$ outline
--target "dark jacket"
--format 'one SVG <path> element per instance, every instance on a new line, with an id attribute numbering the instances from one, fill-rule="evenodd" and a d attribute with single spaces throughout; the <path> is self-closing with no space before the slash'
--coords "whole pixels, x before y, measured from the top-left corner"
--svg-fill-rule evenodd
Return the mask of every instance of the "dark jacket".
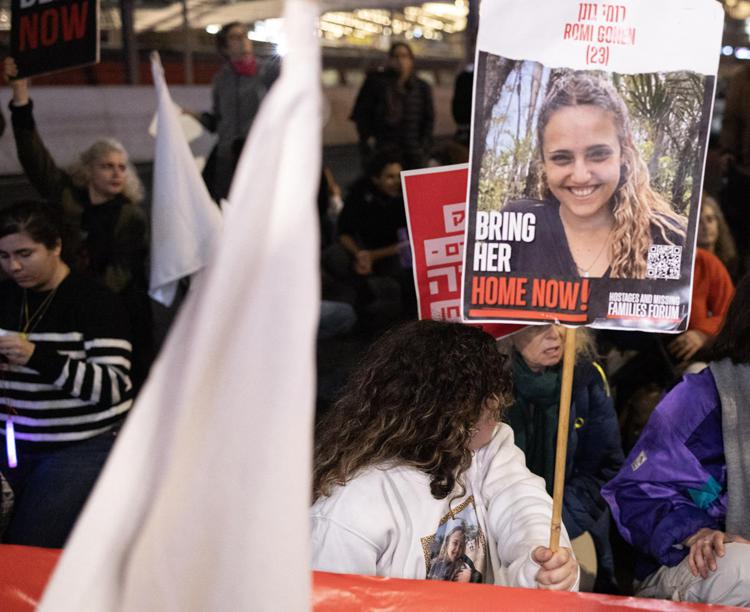
<path id="1" fill-rule="evenodd" d="M 565 498 L 563 513 L 564 522 L 571 538 L 576 537 L 585 531 L 590 531 L 606 509 L 606 504 L 601 496 L 601 487 L 615 475 L 622 465 L 624 458 L 617 419 L 607 382 L 598 364 L 584 363 L 575 368 L 572 396 L 566 475 Z"/>
<path id="2" fill-rule="evenodd" d="M 218 138 L 215 149 L 212 153 L 212 176 L 206 177 L 211 195 L 218 200 L 228 195 L 235 168 L 249 131 L 265 96 L 279 74 L 279 66 L 277 62 L 269 60 L 260 65 L 257 74 L 252 76 L 240 75 L 232 67 L 230 63 L 226 63 L 213 79 L 212 94 L 212 111 L 201 113 L 200 122 L 205 128 L 217 134 Z"/>
<path id="3" fill-rule="evenodd" d="M 571 401 L 563 509 L 563 522 L 572 540 L 588 530 L 595 543 L 599 565 L 599 579 L 609 583 L 613 580 L 614 567 L 609 539 L 609 516 L 606 503 L 600 493 L 601 487 L 617 474 L 624 460 L 617 418 L 605 376 L 598 363 L 584 362 L 575 366 Z M 554 435 L 546 450 L 554 457 Z M 516 430 L 518 422 L 509 412 L 510 425 Z M 524 392 L 517 388 L 514 392 L 517 397 Z M 552 490 L 552 482 L 547 482 L 548 491 Z M 527 447 L 533 441 L 526 439 Z"/>
<path id="4" fill-rule="evenodd" d="M 63 259 L 76 271 L 102 282 L 113 291 L 120 292 L 128 286 L 146 287 L 146 260 L 148 252 L 147 218 L 143 207 L 120 195 L 107 202 L 94 206 L 90 202 L 87 188 L 75 185 L 69 174 L 57 166 L 36 129 L 33 113 L 33 101 L 19 107 L 10 104 L 12 122 L 18 157 L 28 179 L 41 195 L 54 206 L 59 206 L 62 216 Z"/>
<path id="5" fill-rule="evenodd" d="M 374 136 L 376 147 L 395 146 L 401 149 L 406 169 L 424 166 L 432 143 L 434 123 L 434 108 L 431 88 L 429 84 L 415 76 L 411 76 L 403 87 L 399 85 L 397 72 L 391 70 L 369 73 L 359 93 L 350 117 L 356 124 L 361 142 Z"/>
<path id="6" fill-rule="evenodd" d="M 338 235 L 346 234 L 354 239 L 361 248 L 370 249 L 377 249 L 392 245 L 400 241 L 398 230 L 407 226 L 404 204 L 402 197 L 393 198 L 388 196 L 377 189 L 370 178 L 364 177 L 355 182 L 350 189 L 345 199 L 345 203 L 338 220 Z"/>

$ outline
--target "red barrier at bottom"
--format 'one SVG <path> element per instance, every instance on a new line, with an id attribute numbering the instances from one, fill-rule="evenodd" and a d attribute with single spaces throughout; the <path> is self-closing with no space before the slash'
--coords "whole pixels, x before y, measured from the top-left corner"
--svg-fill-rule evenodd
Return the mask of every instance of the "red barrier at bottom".
<path id="1" fill-rule="evenodd" d="M 9 545 L 0 545 L 0 612 L 28 612 L 35 609 L 45 586 L 59 558 L 61 551 L 56 549 L 52 549 Z"/>
<path id="2" fill-rule="evenodd" d="M 433 581 L 407 580 L 313 572 L 313 609 L 317 612 L 343 612 L 377 610 L 433 612 L 494 609 L 521 610 L 525 612 L 570 610 L 577 612 L 644 610 L 673 611 L 708 610 L 714 606 L 678 603 L 662 600 L 653 600 L 589 594 L 561 593 L 538 590 L 498 587 L 487 585 L 467 585 Z M 18 546 L 0 545 L 0 612 L 29 612 L 35 609 L 45 585 L 60 555 L 60 550 Z"/>
<path id="3" fill-rule="evenodd" d="M 731 610 L 740 608 L 681 603 L 661 600 L 580 593 L 555 592 L 531 589 L 511 588 L 488 585 L 451 583 L 447 582 L 397 579 L 314 572 L 313 585 L 314 612 L 345 612 L 368 610 L 443 612 L 489 610 L 515 610 L 527 612 L 570 611 L 580 612 L 649 610 L 664 611 L 699 611 L 706 612 L 711 609 Z"/>

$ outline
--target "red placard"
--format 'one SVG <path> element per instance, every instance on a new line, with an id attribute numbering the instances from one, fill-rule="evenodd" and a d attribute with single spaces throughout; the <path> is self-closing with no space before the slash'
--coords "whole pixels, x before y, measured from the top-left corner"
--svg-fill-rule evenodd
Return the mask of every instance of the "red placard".
<path id="1" fill-rule="evenodd" d="M 412 252 L 413 267 L 418 303 L 419 319 L 461 321 L 460 299 L 461 295 L 467 184 L 469 164 L 455 165 L 402 172 L 402 181 Z M 482 328 L 497 338 L 510 334 L 523 326 L 504 324 L 484 324 Z"/>

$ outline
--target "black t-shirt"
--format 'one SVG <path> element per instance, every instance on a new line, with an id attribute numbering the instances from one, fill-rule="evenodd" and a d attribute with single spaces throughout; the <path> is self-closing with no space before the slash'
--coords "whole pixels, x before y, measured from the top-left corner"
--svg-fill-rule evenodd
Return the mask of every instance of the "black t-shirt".
<path id="1" fill-rule="evenodd" d="M 115 234 L 115 228 L 120 215 L 124 200 L 120 195 L 110 201 L 99 205 L 93 205 L 89 204 L 84 207 L 81 222 L 81 239 L 82 249 L 79 255 L 78 270 L 87 270 L 93 277 L 98 279 L 104 277 L 107 267 L 113 264 L 113 238 Z"/>
<path id="2" fill-rule="evenodd" d="M 382 193 L 374 186 L 369 178 L 364 178 L 356 182 L 345 200 L 345 204 L 338 221 L 338 233 L 349 235 L 362 247 L 368 249 L 376 249 L 399 243 L 398 229 L 407 227 L 403 201 L 402 197 L 392 198 Z"/>

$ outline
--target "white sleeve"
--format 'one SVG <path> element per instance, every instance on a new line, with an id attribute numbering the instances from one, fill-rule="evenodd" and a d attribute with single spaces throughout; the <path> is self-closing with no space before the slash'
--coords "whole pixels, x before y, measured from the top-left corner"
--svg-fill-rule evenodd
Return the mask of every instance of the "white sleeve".
<path id="1" fill-rule="evenodd" d="M 536 546 L 549 546 L 552 511 L 552 498 L 547 494 L 543 478 L 533 474 L 526 466 L 523 452 L 514 443 L 511 427 L 503 424 L 498 427 L 491 443 L 482 452 L 487 452 L 486 459 L 489 463 L 482 481 L 482 494 L 487 503 L 488 527 L 492 532 L 500 562 L 503 566 L 504 582 L 509 586 L 537 588 L 535 577 L 541 567 L 531 559 L 531 553 Z M 568 535 L 563 525 L 560 543 L 561 547 L 570 547 Z M 577 585 L 571 590 L 577 590 Z"/>
<path id="2" fill-rule="evenodd" d="M 378 556 L 378 550 L 376 545 L 361 534 L 354 531 L 327 517 L 312 515 L 312 566 L 314 570 L 341 573 L 369 575 L 376 575 L 376 567 Z"/>

